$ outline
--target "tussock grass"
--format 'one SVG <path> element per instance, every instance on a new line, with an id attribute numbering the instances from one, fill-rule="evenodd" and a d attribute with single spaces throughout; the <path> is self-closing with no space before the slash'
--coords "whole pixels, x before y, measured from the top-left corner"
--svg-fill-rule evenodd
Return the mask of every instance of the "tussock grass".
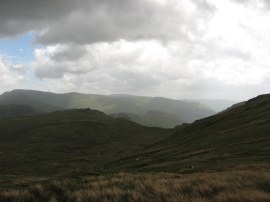
<path id="1" fill-rule="evenodd" d="M 199 173 L 188 175 L 168 173 L 146 173 L 136 174 L 122 173 L 110 175 L 94 176 L 85 176 L 76 178 L 72 178 L 48 180 L 41 182 L 37 182 L 33 181 L 28 183 L 16 181 L 16 184 L 2 184 L 0 192 L 0 201 L 8 202 L 9 201 L 54 201 L 77 201 L 81 202 L 88 201 L 124 201 L 144 202 L 154 201 L 158 202 L 169 201 L 174 202 L 178 201 L 189 202 L 205 202 L 209 201 L 228 202 L 266 202 L 270 201 L 270 171 L 228 171 L 217 173 Z"/>

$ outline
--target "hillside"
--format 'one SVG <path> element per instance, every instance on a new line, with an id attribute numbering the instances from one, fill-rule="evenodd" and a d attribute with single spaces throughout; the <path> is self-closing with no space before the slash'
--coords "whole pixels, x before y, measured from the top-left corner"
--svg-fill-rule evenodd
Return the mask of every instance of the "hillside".
<path id="1" fill-rule="evenodd" d="M 7 92 L 3 93 L 0 97 L 0 105 L 21 105 L 28 106 L 37 110 L 41 112 L 50 112 L 59 110 L 63 110 L 65 108 L 58 106 L 52 105 L 47 102 L 45 97 L 42 99 L 40 99 L 34 95 L 31 95 L 31 93 L 26 93 L 23 91 L 14 91 L 10 92 Z"/>
<path id="2" fill-rule="evenodd" d="M 79 172 L 88 171 L 108 172 L 115 171 L 149 171 L 192 172 L 210 170 L 230 169 L 239 166 L 246 166 L 258 164 L 268 165 L 270 161 L 270 126 L 270 95 L 262 95 L 213 116 L 196 121 L 191 124 L 183 124 L 173 129 L 150 128 L 139 125 L 122 118 L 114 118 L 99 111 L 87 109 L 77 109 L 55 112 L 28 117 L 5 119 L 0 120 L 0 146 L 1 150 L 0 160 L 2 173 L 15 172 L 13 173 L 29 172 L 29 167 L 34 166 L 37 173 L 47 173 L 51 174 L 60 172 L 67 173 L 75 170 Z M 126 115 L 125 119 L 133 116 L 130 113 Z M 134 114 L 133 119 L 140 118 Z"/>
<path id="3" fill-rule="evenodd" d="M 87 109 L 73 109 L 75 110 L 60 111 L 28 117 L 8 119 L 0 119 L 0 170 L 1 174 L 47 175 L 68 174 L 72 172 L 76 172 L 80 173 L 87 172 L 96 172 L 96 168 L 102 164 L 110 162 L 141 151 L 154 142 L 168 137 L 172 130 L 167 130 L 156 128 L 148 128 L 129 121 L 124 119 L 115 119 L 99 111 Z"/>
<path id="4" fill-rule="evenodd" d="M 0 119 L 0 181 L 0 201 L 225 201 L 249 201 L 253 202 L 270 200 L 269 184 L 270 152 L 270 95 L 262 95 L 215 115 L 195 122 L 191 124 L 183 124 L 173 129 L 165 129 L 145 127 L 121 118 L 114 118 L 99 111 L 87 109 L 76 109 L 56 112 L 28 117 L 18 118 Z"/>
<path id="5" fill-rule="evenodd" d="M 124 118 L 137 123 L 143 125 L 147 126 L 152 127 L 158 126 L 162 128 L 172 128 L 185 122 L 173 114 L 172 114 L 159 111 L 150 111 L 144 114 L 140 115 L 138 115 L 129 113 L 125 113 L 113 114 L 111 116 L 120 118 Z"/>
<path id="6" fill-rule="evenodd" d="M 127 113 L 142 115 L 147 113 L 150 111 L 158 111 L 169 114 L 184 122 L 191 122 L 215 114 L 213 110 L 206 106 L 196 102 L 190 102 L 158 97 L 129 96 L 127 95 L 104 95 L 84 94 L 76 93 L 58 94 L 38 91 L 26 90 L 15 90 L 10 92 L 7 92 L 0 96 L 0 104 L 21 104 L 30 106 L 40 111 L 51 112 L 56 110 L 85 108 L 89 108 L 98 110 L 108 114 Z M 157 127 L 161 125 L 153 125 Z"/>
<path id="7" fill-rule="evenodd" d="M 145 152 L 129 158 L 125 158 L 115 169 L 135 169 L 140 168 L 141 171 L 167 171 L 192 172 L 206 170 L 218 170 L 231 169 L 240 166 L 250 166 L 258 164 L 264 165 L 270 165 L 270 95 L 262 95 L 227 110 L 222 113 L 197 121 L 191 124 L 187 124 L 177 128 L 178 131 L 172 136 L 166 140 L 158 143 L 149 148 Z"/>
<path id="8" fill-rule="evenodd" d="M 0 118 L 11 118 L 24 116 L 28 116 L 35 115 L 39 113 L 39 111 L 38 111 L 33 108 L 28 106 L 18 105 L 0 105 Z"/>

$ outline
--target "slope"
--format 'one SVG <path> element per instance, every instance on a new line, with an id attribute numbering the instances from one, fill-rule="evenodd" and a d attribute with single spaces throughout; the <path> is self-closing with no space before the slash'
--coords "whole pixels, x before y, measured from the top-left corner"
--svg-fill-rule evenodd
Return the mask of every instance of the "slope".
<path id="1" fill-rule="evenodd" d="M 0 173 L 5 174 L 44 175 L 50 175 L 67 174 L 73 172 L 95 172 L 97 167 L 104 163 L 114 161 L 119 158 L 129 155 L 133 155 L 154 142 L 168 137 L 171 131 L 157 128 L 148 128 L 123 119 L 115 119 L 98 111 L 87 109 L 73 109 L 75 110 L 60 111 L 47 114 L 42 114 L 35 116 L 0 120 Z"/>
<path id="2" fill-rule="evenodd" d="M 185 122 L 173 114 L 159 111 L 148 111 L 148 112 L 142 115 L 138 115 L 129 113 L 124 113 L 112 114 L 111 116 L 119 118 L 124 118 L 137 123 L 143 125 L 147 126 L 152 127 L 158 126 L 162 128 L 172 128 Z"/>
<path id="3" fill-rule="evenodd" d="M 25 116 L 29 116 L 38 114 L 39 112 L 33 108 L 28 106 L 18 105 L 0 105 L 0 118 L 11 118 Z"/>
<path id="4" fill-rule="evenodd" d="M 46 98 L 42 99 L 39 99 L 30 93 L 25 93 L 29 91 L 24 91 L 16 90 L 18 91 L 7 92 L 3 93 L 0 97 L 0 105 L 22 105 L 31 107 L 41 112 L 50 112 L 59 110 L 63 110 L 65 108 L 58 106 L 52 105 L 44 101 L 48 100 Z"/>
<path id="5" fill-rule="evenodd" d="M 247 166 L 261 164 L 265 164 L 269 165 L 270 161 L 270 94 L 256 97 L 240 105 L 218 114 L 195 122 L 190 125 L 186 124 L 181 127 L 178 127 L 178 131 L 172 136 L 166 140 L 153 145 L 145 151 L 133 157 L 122 159 L 121 163 L 114 169 L 139 169 L 145 171 L 170 171 L 191 172 L 205 170 L 216 170 L 234 168 L 238 166 Z"/>

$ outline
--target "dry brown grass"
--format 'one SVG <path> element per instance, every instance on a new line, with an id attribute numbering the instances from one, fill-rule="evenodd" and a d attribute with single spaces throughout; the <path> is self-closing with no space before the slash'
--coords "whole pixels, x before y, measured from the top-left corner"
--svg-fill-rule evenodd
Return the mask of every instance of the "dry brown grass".
<path id="1" fill-rule="evenodd" d="M 102 176 L 86 176 L 82 177 L 40 182 L 36 183 L 32 182 L 27 185 L 25 183 L 20 188 L 20 184 L 16 184 L 13 189 L 11 185 L 2 187 L 0 193 L 0 201 L 49 201 L 53 202 L 58 201 L 100 201 L 104 202 L 109 201 L 132 201 L 136 202 L 151 201 L 161 202 L 165 201 L 204 202 L 212 201 L 229 202 L 270 202 L 270 171 L 227 171 L 229 172 L 211 173 L 201 173 L 186 175 L 167 173 L 155 173 L 133 174 L 124 173 Z"/>

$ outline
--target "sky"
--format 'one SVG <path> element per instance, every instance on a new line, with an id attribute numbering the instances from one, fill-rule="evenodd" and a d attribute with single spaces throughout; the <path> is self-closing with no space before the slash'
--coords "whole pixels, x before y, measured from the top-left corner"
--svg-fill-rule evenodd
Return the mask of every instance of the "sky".
<path id="1" fill-rule="evenodd" d="M 9 0 L 0 2 L 0 93 L 16 89 L 29 89 L 47 91 L 59 93 L 74 92 L 102 94 L 125 94 L 167 97 L 177 99 L 223 99 L 237 101 L 247 100 L 260 94 L 270 93 L 270 0 L 112 0 Z"/>

